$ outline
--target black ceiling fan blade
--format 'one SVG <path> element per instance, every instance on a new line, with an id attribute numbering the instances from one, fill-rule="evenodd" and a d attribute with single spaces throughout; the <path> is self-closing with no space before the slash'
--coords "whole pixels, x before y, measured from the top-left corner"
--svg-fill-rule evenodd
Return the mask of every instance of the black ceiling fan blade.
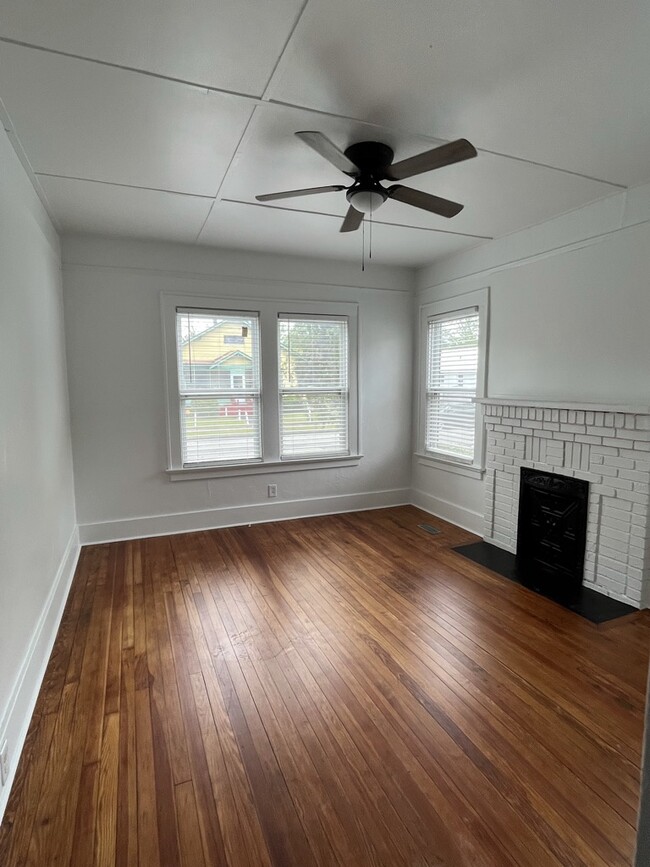
<path id="1" fill-rule="evenodd" d="M 339 231 L 342 233 L 357 231 L 364 219 L 364 214 L 356 209 L 351 204 L 350 206 Z"/>
<path id="2" fill-rule="evenodd" d="M 325 159 L 341 171 L 347 174 L 353 175 L 357 175 L 359 171 L 357 166 L 332 142 L 324 135 L 317 131 L 299 131 L 294 134 Z"/>
<path id="3" fill-rule="evenodd" d="M 262 202 L 311 195 L 345 190 L 347 188 L 342 185 L 330 185 L 325 186 L 265 194 L 254 196 L 258 201 Z"/>
<path id="4" fill-rule="evenodd" d="M 401 180 L 448 165 L 478 156 L 477 152 L 473 145 L 465 139 L 459 139 L 393 164 L 387 169 L 385 177 L 389 180 Z"/>
<path id="5" fill-rule="evenodd" d="M 418 208 L 449 218 L 455 216 L 463 209 L 463 205 L 449 200 L 401 185 L 393 185 L 386 190 L 389 197 Z"/>

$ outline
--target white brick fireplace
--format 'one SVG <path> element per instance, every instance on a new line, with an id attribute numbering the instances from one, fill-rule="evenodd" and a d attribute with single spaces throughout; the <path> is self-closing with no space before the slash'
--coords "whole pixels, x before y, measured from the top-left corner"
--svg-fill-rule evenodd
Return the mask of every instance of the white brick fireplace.
<path id="1" fill-rule="evenodd" d="M 649 531 L 650 481 L 650 407 L 579 405 L 520 400 L 482 399 L 481 403 L 486 429 L 486 466 L 484 540 L 516 553 L 520 476 L 522 466 L 586 480 L 589 484 L 589 503 L 584 580 L 585 586 L 638 607 L 650 606 L 650 536 Z"/>

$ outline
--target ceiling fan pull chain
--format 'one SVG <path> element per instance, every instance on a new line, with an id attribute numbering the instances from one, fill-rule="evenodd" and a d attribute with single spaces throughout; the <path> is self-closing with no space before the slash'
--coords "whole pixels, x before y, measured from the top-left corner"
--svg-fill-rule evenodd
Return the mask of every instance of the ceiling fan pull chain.
<path id="1" fill-rule="evenodd" d="M 370 208 L 369 227 L 369 257 L 368 255 L 369 261 L 372 257 L 372 219 L 373 221 L 372 203 Z"/>
<path id="2" fill-rule="evenodd" d="M 365 271 L 365 218 L 362 222 L 362 272 Z"/>

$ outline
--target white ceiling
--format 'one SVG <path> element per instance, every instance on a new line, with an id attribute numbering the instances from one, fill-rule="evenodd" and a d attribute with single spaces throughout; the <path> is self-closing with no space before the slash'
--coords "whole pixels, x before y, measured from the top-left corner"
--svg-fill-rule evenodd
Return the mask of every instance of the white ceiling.
<path id="1" fill-rule="evenodd" d="M 493 0 L 437 0 L 220 0 L 219 5 L 207 0 L 118 0 L 90 3 L 80 0 L 0 0 L 0 89 L 5 125 L 14 135 L 56 224 L 62 229 L 360 260 L 362 232 L 342 236 L 337 231 L 347 207 L 343 192 L 259 205 L 256 193 L 346 182 L 346 178 L 292 135 L 299 129 L 319 129 L 341 147 L 368 138 L 391 144 L 398 160 L 456 137 L 467 137 L 479 150 L 479 158 L 414 178 L 406 184 L 465 203 L 465 209 L 450 221 L 390 200 L 376 216 L 372 236 L 374 262 L 417 265 L 533 224 L 650 179 L 650 5 L 644 0 Z"/>

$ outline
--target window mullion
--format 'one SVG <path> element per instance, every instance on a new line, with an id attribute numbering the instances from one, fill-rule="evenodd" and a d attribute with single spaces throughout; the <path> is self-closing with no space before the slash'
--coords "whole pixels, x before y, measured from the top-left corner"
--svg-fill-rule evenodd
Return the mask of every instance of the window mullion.
<path id="1" fill-rule="evenodd" d="M 275 462 L 280 460 L 279 413 L 279 380 L 277 338 L 277 314 L 270 306 L 261 311 L 260 320 L 261 381 L 262 405 L 262 444 L 264 461 Z"/>

